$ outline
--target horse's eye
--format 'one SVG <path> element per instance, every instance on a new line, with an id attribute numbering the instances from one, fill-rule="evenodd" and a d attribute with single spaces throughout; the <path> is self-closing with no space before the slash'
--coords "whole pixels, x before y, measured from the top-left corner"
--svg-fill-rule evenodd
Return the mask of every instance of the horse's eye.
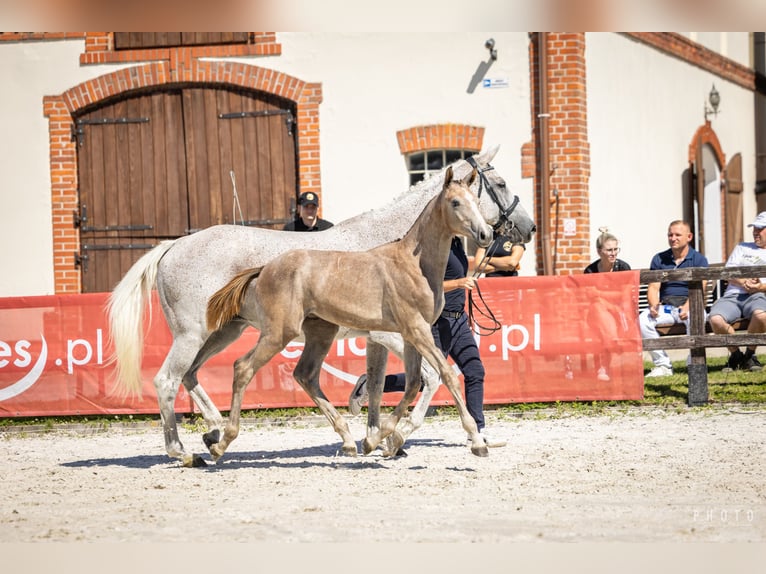
<path id="1" fill-rule="evenodd" d="M 460 201 L 456 199 L 453 199 L 451 202 L 452 207 L 454 208 L 458 208 L 460 205 Z"/>

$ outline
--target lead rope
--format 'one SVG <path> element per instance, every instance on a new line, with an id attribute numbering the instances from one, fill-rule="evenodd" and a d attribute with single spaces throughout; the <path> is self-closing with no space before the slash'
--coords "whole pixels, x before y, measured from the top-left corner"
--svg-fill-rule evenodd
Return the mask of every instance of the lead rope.
<path id="1" fill-rule="evenodd" d="M 472 330 L 480 336 L 488 336 L 496 332 L 502 328 L 502 324 L 498 321 L 482 296 L 478 283 L 476 283 L 474 290 L 469 291 L 468 302 L 468 313 L 469 324 Z M 490 246 L 486 250 L 484 256 L 474 270 L 473 277 L 478 277 L 482 272 L 486 265 L 490 253 L 494 248 L 494 244 L 500 238 L 496 238 Z M 482 325 L 476 318 L 476 312 L 482 317 L 490 320 L 491 326 Z M 481 305 L 474 301 L 474 292 L 476 292 L 477 297 Z"/>

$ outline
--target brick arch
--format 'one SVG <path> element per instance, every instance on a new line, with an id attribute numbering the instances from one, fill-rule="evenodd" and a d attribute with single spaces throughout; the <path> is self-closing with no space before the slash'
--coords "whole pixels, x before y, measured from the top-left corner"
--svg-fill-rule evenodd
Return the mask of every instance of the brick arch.
<path id="1" fill-rule="evenodd" d="M 396 135 L 401 153 L 406 154 L 433 149 L 463 149 L 477 152 L 481 150 L 485 128 L 461 124 L 449 124 L 441 124 L 418 126 L 399 131 Z"/>
<path id="2" fill-rule="evenodd" d="M 199 83 L 234 86 L 268 93 L 294 102 L 297 114 L 298 162 L 299 187 L 301 191 L 312 191 L 321 196 L 319 153 L 319 105 L 322 100 L 321 84 L 306 82 L 280 72 L 243 63 L 198 60 L 189 56 L 189 50 L 172 50 L 170 60 L 137 65 L 91 79 L 67 90 L 60 95 L 44 97 L 44 113 L 49 122 L 50 166 L 52 211 L 54 284 L 55 294 L 77 293 L 81 291 L 80 273 L 75 264 L 75 253 L 80 252 L 79 235 L 74 223 L 74 215 L 77 209 L 77 147 L 73 137 L 74 115 L 88 107 L 96 105 L 114 96 L 123 95 L 146 88 Z"/>
<path id="3" fill-rule="evenodd" d="M 709 121 L 706 121 L 706 123 L 698 128 L 693 137 L 689 145 L 688 154 L 688 160 L 690 164 L 694 164 L 698 147 L 708 144 L 710 145 L 722 170 L 723 170 L 726 164 L 725 160 L 725 156 L 718 138 Z"/>

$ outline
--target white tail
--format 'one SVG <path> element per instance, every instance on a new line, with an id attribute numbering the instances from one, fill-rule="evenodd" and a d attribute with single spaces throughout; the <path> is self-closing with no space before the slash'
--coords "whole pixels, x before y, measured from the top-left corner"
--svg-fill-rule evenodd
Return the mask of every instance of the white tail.
<path id="1" fill-rule="evenodd" d="M 155 285 L 159 261 L 172 246 L 176 240 L 168 240 L 162 242 L 144 255 L 132 266 L 111 293 L 107 305 L 111 341 L 114 346 L 114 354 L 108 362 L 116 362 L 117 382 L 126 393 L 142 396 L 141 368 L 144 334 L 143 320 L 145 307 L 148 301 L 151 315 L 151 303 L 150 294 Z"/>

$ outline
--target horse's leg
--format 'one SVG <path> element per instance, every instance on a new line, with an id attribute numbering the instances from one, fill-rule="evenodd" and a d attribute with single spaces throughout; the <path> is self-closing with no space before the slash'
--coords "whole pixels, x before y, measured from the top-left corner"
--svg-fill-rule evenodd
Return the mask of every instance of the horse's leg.
<path id="1" fill-rule="evenodd" d="M 366 356 L 368 399 L 368 411 L 366 436 L 362 443 L 363 454 L 368 454 L 374 450 L 382 440 L 380 425 L 380 407 L 384 383 L 385 373 L 388 356 L 388 349 L 382 345 L 374 341 L 372 337 L 368 337 L 367 341 Z"/>
<path id="2" fill-rule="evenodd" d="M 243 319 L 233 319 L 222 328 L 209 336 L 202 347 L 198 352 L 191 366 L 182 379 L 184 386 L 199 409 L 209 430 L 203 435 L 203 441 L 207 447 L 219 440 L 224 425 L 223 418 L 218 409 L 198 382 L 197 373 L 204 363 L 239 338 L 248 324 Z"/>
<path id="3" fill-rule="evenodd" d="M 202 343 L 199 338 L 191 334 L 186 334 L 175 338 L 161 368 L 153 379 L 154 386 L 156 390 L 163 430 L 166 452 L 170 457 L 180 459 L 184 466 L 204 466 L 204 461 L 198 456 L 186 451 L 179 437 L 177 427 L 174 408 L 177 392 L 184 374 L 192 363 L 196 354 Z"/>
<path id="4" fill-rule="evenodd" d="M 272 335 L 268 332 L 262 332 L 258 342 L 255 347 L 243 356 L 236 360 L 234 364 L 234 371 L 231 407 L 228 419 L 223 435 L 219 441 L 207 446 L 215 462 L 221 458 L 232 441 L 237 437 L 239 432 L 241 408 L 245 390 L 257 371 L 285 347 L 298 333 L 290 334 L 284 340 L 283 330 L 278 328 L 274 332 L 280 332 L 279 336 Z"/>
<path id="5" fill-rule="evenodd" d="M 305 338 L 305 345 L 293 374 L 296 380 L 330 422 L 336 432 L 341 436 L 342 443 L 341 454 L 348 456 L 357 456 L 356 442 L 350 432 L 345 418 L 338 412 L 324 394 L 319 385 L 319 376 L 323 360 L 328 353 L 338 331 L 338 326 L 319 319 L 307 319 L 303 324 L 303 330 Z"/>
<path id="6" fill-rule="evenodd" d="M 484 440 L 479 431 L 476 423 L 469 413 L 462 395 L 458 378 L 442 353 L 435 344 L 430 328 L 425 322 L 417 322 L 417 324 L 408 326 L 407 331 L 402 333 L 405 340 L 415 346 L 422 355 L 438 372 L 442 380 L 447 387 L 454 401 L 460 417 L 463 428 L 471 438 L 471 452 L 478 456 L 488 456 L 488 449 Z"/>

